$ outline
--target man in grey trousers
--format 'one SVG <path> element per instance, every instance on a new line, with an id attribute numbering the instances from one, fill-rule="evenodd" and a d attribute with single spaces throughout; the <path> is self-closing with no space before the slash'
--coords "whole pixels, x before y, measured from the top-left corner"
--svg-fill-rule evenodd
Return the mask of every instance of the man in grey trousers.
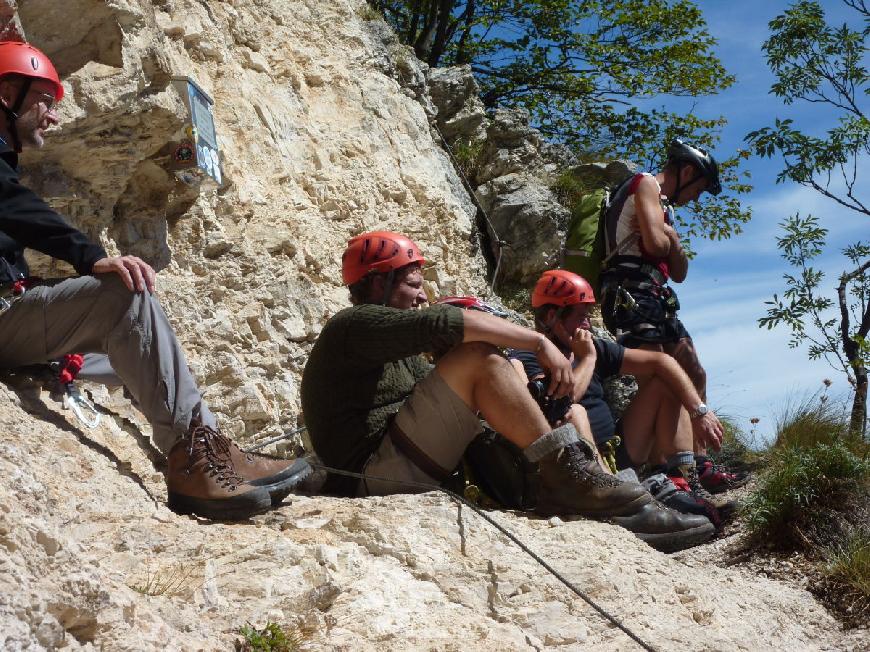
<path id="1" fill-rule="evenodd" d="M 18 180 L 17 155 L 25 146 L 41 147 L 45 130 L 57 123 L 55 105 L 65 93 L 54 66 L 43 53 L 26 43 L 0 41 L 0 131 L 0 368 L 42 363 L 74 352 L 103 353 L 152 426 L 154 444 L 169 458 L 167 478 L 169 505 L 174 511 L 223 520 L 239 520 L 278 504 L 311 470 L 305 462 L 281 460 L 243 452 L 217 430 L 217 423 L 201 396 L 170 324 L 154 294 L 155 272 L 147 263 L 134 256 L 108 256 L 102 247 L 90 241 Z M 72 264 L 80 277 L 44 282 L 32 280 L 22 251 L 28 247 Z"/>

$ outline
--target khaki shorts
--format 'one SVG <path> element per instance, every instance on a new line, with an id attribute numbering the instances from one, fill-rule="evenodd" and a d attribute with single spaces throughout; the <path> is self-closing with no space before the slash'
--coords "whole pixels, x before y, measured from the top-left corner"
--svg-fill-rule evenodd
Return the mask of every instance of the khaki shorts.
<path id="1" fill-rule="evenodd" d="M 453 471 L 460 461 L 468 445 L 482 430 L 479 418 L 447 384 L 434 369 L 428 376 L 418 383 L 410 396 L 400 408 L 379 447 L 368 460 L 363 471 L 369 478 L 361 481 L 356 495 L 384 495 L 396 493 L 419 493 L 430 489 L 402 482 L 438 485 Z M 375 480 L 376 477 L 388 479 L 392 482 Z"/>

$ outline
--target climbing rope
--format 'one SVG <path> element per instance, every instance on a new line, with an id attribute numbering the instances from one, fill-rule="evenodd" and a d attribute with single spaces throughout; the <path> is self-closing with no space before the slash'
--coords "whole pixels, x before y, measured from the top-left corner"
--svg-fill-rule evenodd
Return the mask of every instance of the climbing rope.
<path id="1" fill-rule="evenodd" d="M 342 476 L 365 480 L 373 480 L 403 485 L 409 487 L 442 492 L 458 503 L 471 509 L 515 544 L 548 572 L 584 601 L 606 620 L 622 631 L 647 652 L 656 652 L 655 648 L 647 643 L 631 630 L 618 618 L 599 605 L 589 596 L 540 557 L 516 536 L 475 505 L 461 496 L 449 490 L 434 484 L 411 481 L 397 480 L 341 470 L 318 463 L 309 461 L 310 467 Z"/>

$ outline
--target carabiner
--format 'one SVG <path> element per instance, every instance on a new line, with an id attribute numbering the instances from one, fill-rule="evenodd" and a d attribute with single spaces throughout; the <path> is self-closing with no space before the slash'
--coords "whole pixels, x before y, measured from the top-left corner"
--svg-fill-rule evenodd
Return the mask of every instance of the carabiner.
<path id="1" fill-rule="evenodd" d="M 101 415 L 96 408 L 78 389 L 73 383 L 68 383 L 65 388 L 63 403 L 64 409 L 71 409 L 80 423 L 85 427 L 89 429 L 95 429 L 99 424 L 101 419 Z"/>

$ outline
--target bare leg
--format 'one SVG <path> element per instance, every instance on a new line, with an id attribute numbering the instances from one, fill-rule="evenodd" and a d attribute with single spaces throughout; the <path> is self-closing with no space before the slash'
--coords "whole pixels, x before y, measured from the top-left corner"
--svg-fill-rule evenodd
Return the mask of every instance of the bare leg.
<path id="1" fill-rule="evenodd" d="M 570 421 L 574 426 L 579 436 L 589 443 L 594 453 L 595 459 L 603 472 L 612 475 L 612 471 L 602 458 L 595 441 L 585 408 L 581 405 L 577 404 L 573 404 L 569 413 Z"/>
<path id="2" fill-rule="evenodd" d="M 519 447 L 525 448 L 552 429 L 524 384 L 508 361 L 504 358 L 496 347 L 480 342 L 470 342 L 457 347 L 440 359 L 436 365 L 436 371 L 453 391 L 473 410 L 481 412 L 487 421 L 493 428 Z"/>
<path id="3" fill-rule="evenodd" d="M 633 463 L 640 464 L 645 462 L 660 463 L 668 456 L 678 451 L 687 451 L 692 449 L 692 430 L 688 415 L 671 391 L 656 377 L 643 384 L 623 417 L 623 427 L 627 451 Z"/>

